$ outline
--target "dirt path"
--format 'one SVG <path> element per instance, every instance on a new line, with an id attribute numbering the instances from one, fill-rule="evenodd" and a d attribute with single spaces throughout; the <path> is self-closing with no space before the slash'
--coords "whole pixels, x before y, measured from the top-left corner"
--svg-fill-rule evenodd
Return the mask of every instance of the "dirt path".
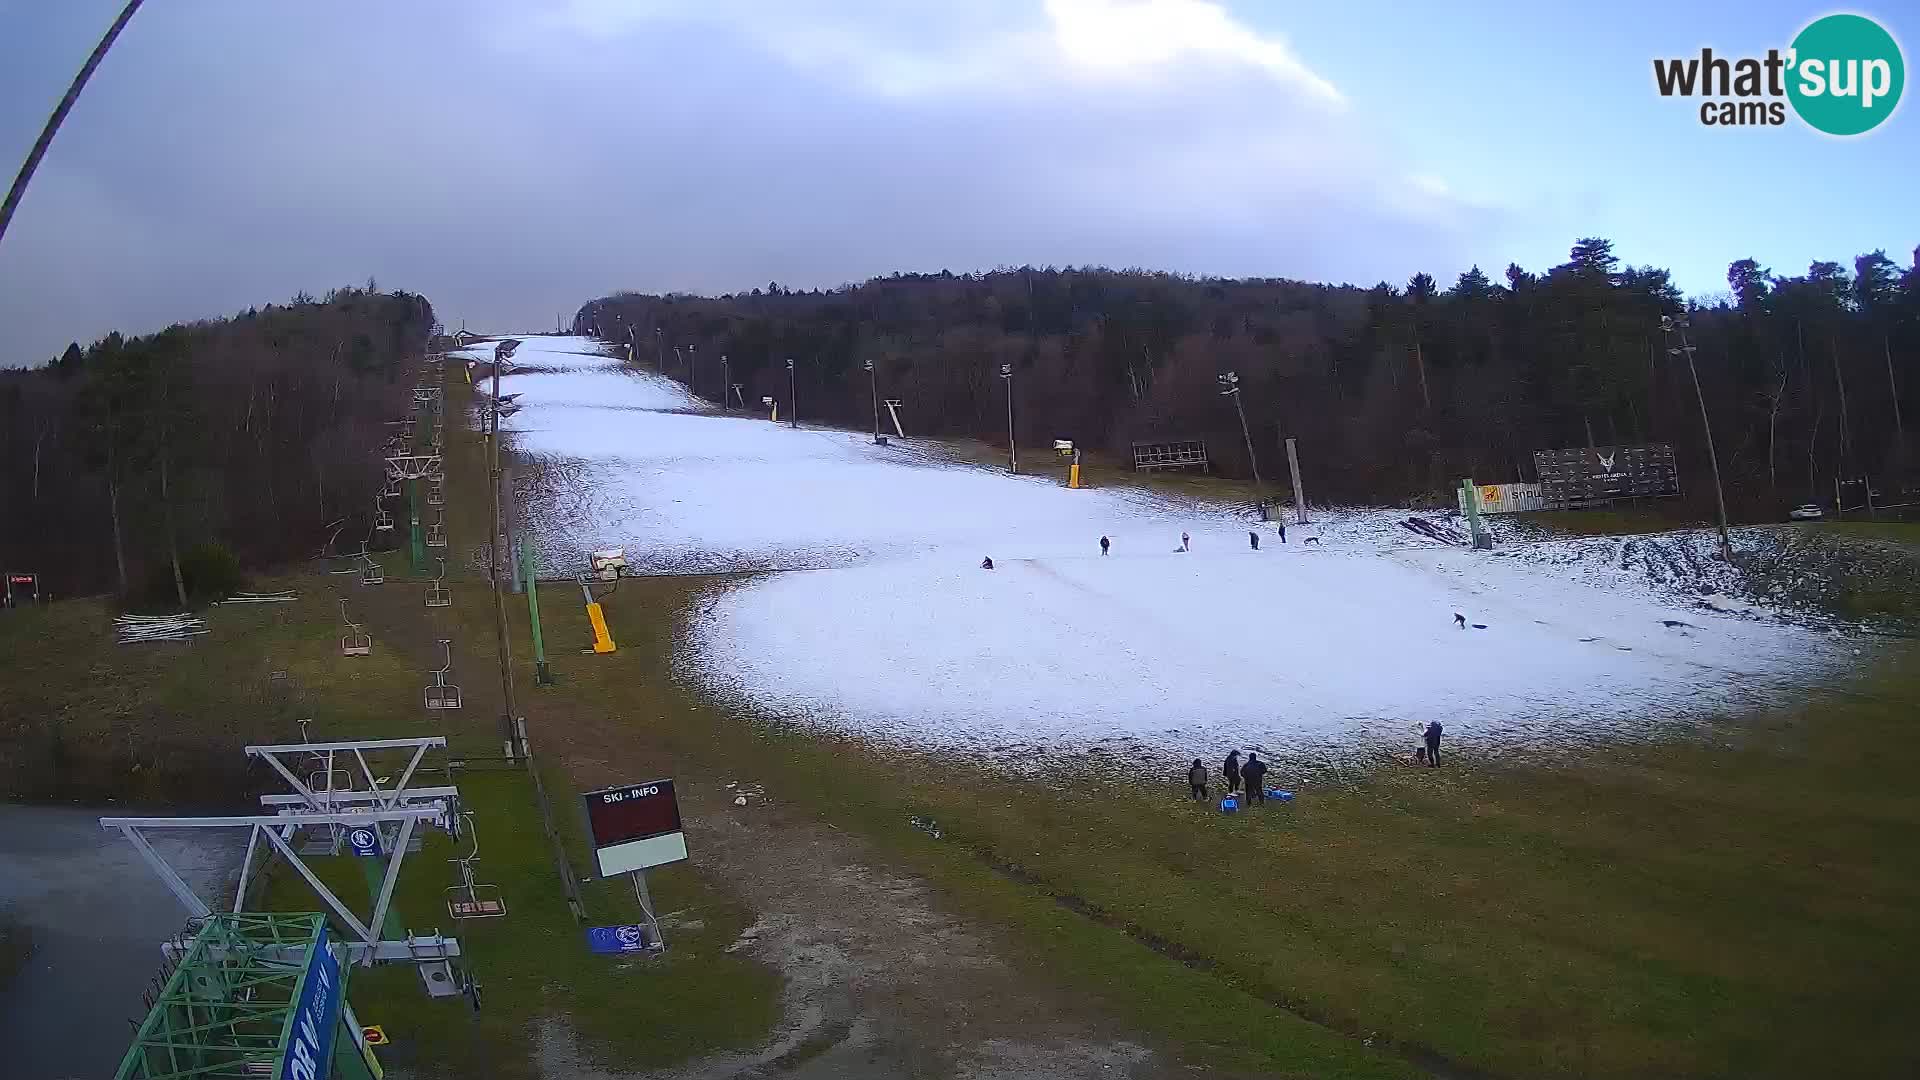
<path id="1" fill-rule="evenodd" d="M 1114 1031 L 1063 988 L 1047 986 L 1008 963 L 991 937 L 939 910 L 923 882 L 877 865 L 865 841 L 762 798 L 739 808 L 719 782 L 683 786 L 690 845 L 700 850 L 702 868 L 720 877 L 757 915 L 736 945 L 779 970 L 785 978 L 782 1022 L 770 1043 L 750 1053 L 717 1057 L 649 1076 L 662 1080 L 720 1080 L 738 1077 L 962 1077 L 986 1080 L 1051 1077 L 1147 1078 L 1189 1074 L 1189 1070 Z M 540 1037 L 539 1060 L 547 1077 L 595 1078 L 617 1076 L 583 1064 L 563 1024 L 549 1024 Z"/>

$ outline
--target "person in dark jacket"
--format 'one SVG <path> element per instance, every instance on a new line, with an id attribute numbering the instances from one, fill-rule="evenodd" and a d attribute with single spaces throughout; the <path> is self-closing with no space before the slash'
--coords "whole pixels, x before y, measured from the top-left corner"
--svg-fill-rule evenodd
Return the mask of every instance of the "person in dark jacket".
<path id="1" fill-rule="evenodd" d="M 994 569 L 994 563 L 990 557 L 985 557 L 980 564 L 980 568 L 987 570 L 991 570 Z"/>
<path id="2" fill-rule="evenodd" d="M 1286 543 L 1286 528 L 1284 520 L 1277 522 L 1278 536 L 1281 543 Z"/>
<path id="3" fill-rule="evenodd" d="M 1240 790 L 1241 777 L 1240 754 L 1237 749 L 1230 752 L 1223 765 L 1223 771 L 1227 792 L 1231 794 Z"/>
<path id="4" fill-rule="evenodd" d="M 1250 530 L 1249 533 L 1250 546 L 1253 551 L 1259 551 L 1259 536 L 1257 531 Z"/>
<path id="5" fill-rule="evenodd" d="M 1249 752 L 1248 759 L 1241 769 L 1241 775 L 1246 789 L 1248 804 L 1265 802 L 1264 774 L 1267 770 L 1266 764 L 1258 759 L 1257 753 Z"/>
<path id="6" fill-rule="evenodd" d="M 1427 764 L 1431 767 L 1440 767 L 1440 744 L 1443 731 L 1443 726 L 1437 719 L 1429 723 L 1422 734 L 1427 754 Z"/>
<path id="7" fill-rule="evenodd" d="M 1100 543 L 1101 553 L 1103 556 L 1108 554 L 1110 547 L 1110 541 L 1108 537 L 1104 535 L 1100 538 Z"/>
<path id="8" fill-rule="evenodd" d="M 1190 768 L 1188 776 L 1191 790 L 1191 799 L 1195 801 L 1201 801 L 1209 798 L 1207 781 L 1208 777 L 1207 771 L 1200 759 L 1194 759 Z"/>

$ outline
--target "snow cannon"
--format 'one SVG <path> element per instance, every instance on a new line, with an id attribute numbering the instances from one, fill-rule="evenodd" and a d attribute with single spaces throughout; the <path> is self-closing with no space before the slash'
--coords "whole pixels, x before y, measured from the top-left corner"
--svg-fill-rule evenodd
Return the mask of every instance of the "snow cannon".
<path id="1" fill-rule="evenodd" d="M 593 576 L 599 581 L 615 581 L 627 566 L 623 549 L 608 549 L 590 553 L 590 568 Z"/>
<path id="2" fill-rule="evenodd" d="M 1239 807 L 1239 801 L 1236 795 L 1230 794 L 1222 797 L 1219 804 L 1220 813 L 1229 814 L 1236 813 Z"/>

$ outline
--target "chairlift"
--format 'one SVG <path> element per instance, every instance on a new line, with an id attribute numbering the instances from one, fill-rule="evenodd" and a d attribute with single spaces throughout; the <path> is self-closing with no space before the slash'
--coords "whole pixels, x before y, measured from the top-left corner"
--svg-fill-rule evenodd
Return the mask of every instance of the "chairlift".
<path id="1" fill-rule="evenodd" d="M 429 710 L 448 710 L 461 708 L 461 692 L 459 687 L 447 681 L 451 670 L 451 639 L 440 639 L 439 643 L 445 648 L 445 664 L 433 672 L 433 683 L 424 689 L 424 706 Z"/>
<path id="2" fill-rule="evenodd" d="M 373 526 L 376 531 L 391 531 L 394 527 L 393 515 L 388 511 L 376 499 L 376 506 L 373 517 Z"/>
<path id="3" fill-rule="evenodd" d="M 442 484 L 435 483 L 430 485 L 426 500 L 426 504 L 430 507 L 443 507 L 446 502 L 444 488 Z"/>
<path id="4" fill-rule="evenodd" d="M 428 584 L 425 599 L 425 606 L 429 608 L 442 608 L 451 606 L 452 602 L 450 591 L 444 584 L 445 565 L 446 559 L 443 557 L 438 559 L 438 571 L 434 580 Z"/>
<path id="5" fill-rule="evenodd" d="M 390 499 L 399 497 L 402 493 L 397 481 L 389 475 L 379 494 L 380 499 Z"/>
<path id="6" fill-rule="evenodd" d="M 465 819 L 465 830 L 473 843 L 469 854 L 448 860 L 456 865 L 461 879 L 461 884 L 446 889 L 448 914 L 454 919 L 502 917 L 508 913 L 499 885 L 476 882 L 474 864 L 477 860 L 478 846 L 477 832 L 471 811 L 458 816 Z"/>
<path id="7" fill-rule="evenodd" d="M 362 627 L 351 620 L 348 616 L 346 598 L 340 597 L 341 616 L 346 629 L 341 640 L 341 651 L 343 656 L 370 656 L 372 641 L 371 636 L 365 633 Z"/>
<path id="8" fill-rule="evenodd" d="M 443 512 L 440 520 L 427 524 L 426 541 L 426 546 L 436 548 L 444 548 L 448 546 L 445 529 Z"/>
<path id="9" fill-rule="evenodd" d="M 364 549 L 364 544 L 361 556 L 364 562 L 360 579 L 362 584 L 368 586 L 384 584 L 384 571 L 380 564 L 371 557 Z"/>

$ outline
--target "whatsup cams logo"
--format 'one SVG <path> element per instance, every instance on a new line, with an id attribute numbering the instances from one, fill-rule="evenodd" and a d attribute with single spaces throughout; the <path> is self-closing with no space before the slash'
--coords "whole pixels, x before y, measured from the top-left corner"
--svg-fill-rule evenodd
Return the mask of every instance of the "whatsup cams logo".
<path id="1" fill-rule="evenodd" d="M 1807 24 L 1785 50 L 1769 49 L 1764 57 L 1725 58 L 1706 46 L 1697 56 L 1653 60 L 1655 84 L 1662 97 L 1701 98 L 1698 113 L 1701 124 L 1715 127 L 1778 126 L 1786 123 L 1789 110 L 1818 131 L 1837 136 L 1861 135 L 1879 126 L 1895 112 L 1904 86 L 1904 60 L 1897 41 L 1879 22 L 1857 14 L 1830 14 Z"/>

